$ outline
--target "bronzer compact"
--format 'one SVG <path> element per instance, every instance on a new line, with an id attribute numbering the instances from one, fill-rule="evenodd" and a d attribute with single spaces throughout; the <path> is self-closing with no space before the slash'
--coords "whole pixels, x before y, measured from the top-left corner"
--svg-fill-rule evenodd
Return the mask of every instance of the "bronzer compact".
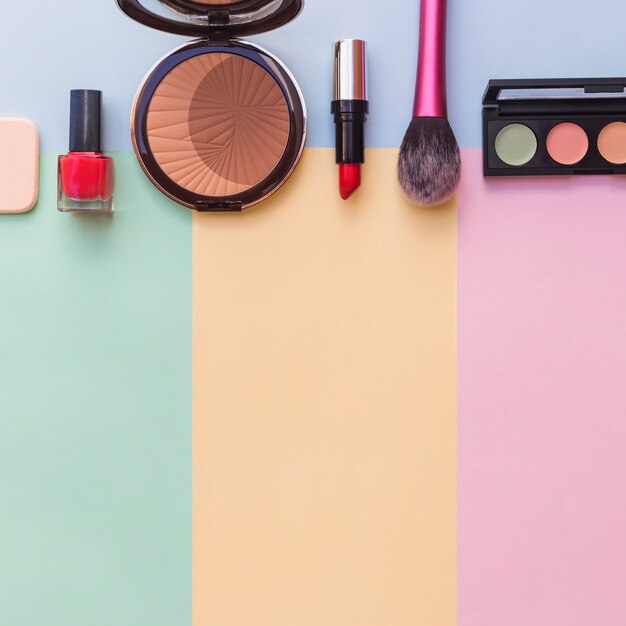
<path id="1" fill-rule="evenodd" d="M 167 196 L 185 206 L 200 211 L 240 211 L 265 199 L 283 185 L 292 173 L 302 155 L 306 134 L 306 111 L 302 95 L 292 75 L 279 60 L 257 45 L 240 40 L 238 36 L 255 34 L 279 27 L 294 19 L 302 9 L 304 0 L 159 0 L 158 9 L 152 10 L 138 0 L 117 0 L 118 5 L 131 18 L 154 29 L 197 38 L 176 49 L 156 64 L 139 89 L 132 112 L 131 129 L 137 157 L 147 176 Z"/>
<path id="2" fill-rule="evenodd" d="M 493 80 L 489 82 L 483 101 L 484 176 L 523 176 L 589 174 L 626 174 L 626 78 L 597 78 L 589 79 Z"/>

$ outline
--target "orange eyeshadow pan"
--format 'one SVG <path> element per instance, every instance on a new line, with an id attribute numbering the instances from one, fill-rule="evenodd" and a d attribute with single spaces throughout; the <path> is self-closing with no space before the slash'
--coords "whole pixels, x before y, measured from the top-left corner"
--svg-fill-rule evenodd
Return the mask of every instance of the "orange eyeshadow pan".
<path id="1" fill-rule="evenodd" d="M 609 162 L 615 164 L 622 165 L 626 163 L 626 123 L 622 122 L 614 122 L 604 127 L 599 135 L 598 142 L 598 148 L 603 157 Z"/>

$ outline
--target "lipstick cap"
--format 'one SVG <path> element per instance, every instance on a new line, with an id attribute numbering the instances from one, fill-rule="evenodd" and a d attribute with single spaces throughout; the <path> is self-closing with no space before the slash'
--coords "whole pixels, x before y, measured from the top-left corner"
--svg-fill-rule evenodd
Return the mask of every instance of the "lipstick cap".
<path id="1" fill-rule="evenodd" d="M 367 101 L 367 66 L 366 41 L 358 39 L 345 39 L 335 42 L 334 84 L 333 91 L 333 97 L 334 101 L 347 100 L 358 100 Z"/>
<path id="2" fill-rule="evenodd" d="M 95 90 L 72 90 L 70 106 L 70 152 L 101 152 L 100 138 L 101 132 L 101 106 L 102 92 Z"/>

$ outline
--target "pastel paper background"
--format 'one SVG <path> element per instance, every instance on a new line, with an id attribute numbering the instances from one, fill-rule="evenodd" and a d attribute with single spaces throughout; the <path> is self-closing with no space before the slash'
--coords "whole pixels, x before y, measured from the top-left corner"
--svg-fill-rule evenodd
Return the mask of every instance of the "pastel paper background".
<path id="1" fill-rule="evenodd" d="M 194 216 L 194 626 L 255 624 L 261 626 L 315 626 L 320 623 L 411 626 L 419 623 L 452 626 L 456 623 L 456 357 L 455 336 L 456 216 L 454 203 L 430 212 L 417 210 L 404 199 L 394 179 L 397 150 L 370 152 L 359 203 L 345 204 L 337 195 L 333 150 L 308 150 L 289 187 L 259 210 L 241 216 L 201 215 Z"/>
<path id="2" fill-rule="evenodd" d="M 110 150 L 130 150 L 128 127 L 132 100 L 143 77 L 157 60 L 185 41 L 184 37 L 154 31 L 134 23 L 119 11 L 114 0 L 58 0 L 54 2 L 38 2 L 32 16 L 20 3 L 2 2 L 0 73 L 6 87 L 0 100 L 0 116 L 21 115 L 33 119 L 42 129 L 42 150 L 67 150 L 67 99 L 71 88 L 98 88 L 104 90 L 106 111 L 105 146 Z M 480 101 L 489 78 L 593 76 L 623 76 L 626 43 L 619 26 L 626 13 L 626 6 L 622 0 L 554 0 L 499 1 L 495 0 L 449 0 L 448 60 L 450 114 L 462 147 L 480 147 Z M 399 147 L 412 109 L 417 48 L 418 0 L 305 0 L 304 12 L 296 21 L 275 31 L 251 38 L 279 56 L 295 75 L 304 92 L 310 115 L 309 147 L 331 147 L 334 139 L 330 116 L 332 43 L 338 38 L 361 37 L 369 43 L 371 116 L 368 126 L 369 147 Z"/>
<path id="3" fill-rule="evenodd" d="M 626 271 L 624 178 L 482 180 L 480 150 L 464 153 L 465 175 L 459 199 L 459 581 L 460 623 L 464 626 L 549 626 L 554 624 L 621 626 L 626 615 L 626 487 Z"/>
<path id="4" fill-rule="evenodd" d="M 151 65 L 185 39 L 140 27 L 120 13 L 113 0 L 59 0 L 53 3 L 4 3 L 0 31 L 1 117 L 30 117 L 39 127 L 42 142 L 41 199 L 33 213 L 0 219 L 0 624 L 6 626 L 190 625 L 192 618 L 192 322 L 198 297 L 210 304 L 211 290 L 199 282 L 192 293 L 192 216 L 157 192 L 144 177 L 131 151 L 128 119 L 135 91 Z M 458 577 L 460 626 L 623 626 L 626 550 L 624 382 L 624 180 L 603 178 L 483 181 L 479 164 L 481 96 L 489 77 L 622 76 L 626 46 L 621 30 L 626 7 L 622 0 L 567 0 L 512 2 L 449 0 L 449 87 L 451 120 L 464 151 L 465 169 L 458 210 L 458 305 L 445 314 L 458 317 L 458 512 L 458 568 L 445 542 L 445 576 Z M 337 37 L 358 36 L 369 40 L 371 117 L 367 127 L 370 162 L 379 163 L 384 149 L 399 147 L 413 102 L 418 0 L 310 0 L 297 22 L 253 39 L 280 56 L 303 87 L 309 111 L 309 148 L 331 148 L 334 134 L 329 113 L 331 45 Z M 67 150 L 69 89 L 102 88 L 105 102 L 104 146 L 118 151 L 115 217 L 88 219 L 56 213 L 56 154 Z M 358 211 L 366 188 L 391 189 L 391 170 L 368 167 L 365 189 L 348 205 L 317 200 L 320 217 Z M 407 615 L 424 615 L 433 605 L 419 602 L 425 587 L 409 585 L 388 593 L 416 603 Z M 335 167 L 329 162 L 314 171 L 325 194 L 335 194 Z M 432 451 L 433 459 L 447 461 L 456 440 L 453 427 Z M 384 209 L 410 221 L 405 204 L 385 201 Z M 455 611 L 446 593 L 442 613 L 449 622 Z M 445 217 L 447 244 L 457 226 Z M 315 605 L 309 617 L 325 616 Z M 264 224 L 263 206 L 254 218 Z"/>
<path id="5" fill-rule="evenodd" d="M 60 214 L 56 210 L 56 157 L 48 154 L 43 158 L 40 204 L 28 214 L 1 216 L 0 236 L 0 623 L 4 626 L 150 625 L 161 626 L 190 622 L 191 554 L 191 216 L 173 206 L 141 176 L 133 154 L 114 154 L 117 170 L 117 211 L 113 217 Z"/>

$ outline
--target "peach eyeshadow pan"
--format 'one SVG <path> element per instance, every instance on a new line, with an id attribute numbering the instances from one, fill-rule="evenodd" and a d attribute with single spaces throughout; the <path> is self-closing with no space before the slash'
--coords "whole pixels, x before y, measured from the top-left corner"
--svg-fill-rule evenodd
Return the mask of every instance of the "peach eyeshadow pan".
<path id="1" fill-rule="evenodd" d="M 557 125 L 548 133 L 546 144 L 548 152 L 554 161 L 563 165 L 572 165 L 581 161 L 587 153 L 589 148 L 589 140 L 583 128 L 576 124 L 569 122 L 565 122 Z"/>
<path id="2" fill-rule="evenodd" d="M 179 186 L 199 195 L 227 197 L 244 192 L 258 184 L 270 175 L 284 155 L 289 137 L 290 119 L 286 98 L 277 82 L 262 66 L 243 56 L 222 52 L 207 52 L 184 61 L 165 76 L 155 91 L 148 106 L 146 129 L 149 145 L 154 158 L 165 174 Z"/>

